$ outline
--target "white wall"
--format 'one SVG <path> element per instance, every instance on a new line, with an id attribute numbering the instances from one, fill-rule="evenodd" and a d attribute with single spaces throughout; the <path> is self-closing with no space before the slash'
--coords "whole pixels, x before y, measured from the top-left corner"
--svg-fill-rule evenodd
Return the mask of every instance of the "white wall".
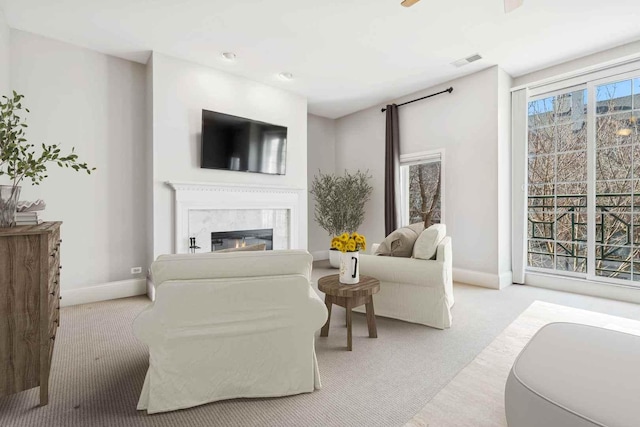
<path id="1" fill-rule="evenodd" d="M 336 172 L 335 167 L 335 120 L 321 117 L 309 114 L 307 121 L 307 140 L 308 188 L 310 189 L 314 176 L 321 172 L 325 174 Z M 308 206 L 308 250 L 314 255 L 314 259 L 327 259 L 330 242 L 330 236 L 315 221 L 314 217 L 315 201 L 313 196 L 309 195 Z"/>
<path id="2" fill-rule="evenodd" d="M 551 78 L 556 78 L 564 75 L 573 73 L 595 67 L 600 67 L 626 60 L 635 59 L 640 58 L 640 40 L 630 43 L 572 60 L 523 75 L 513 79 L 513 86 L 517 87 L 526 85 Z"/>
<path id="3" fill-rule="evenodd" d="M 17 30 L 11 30 L 11 87 L 26 96 L 23 104 L 30 108 L 28 138 L 32 143 L 61 143 L 64 153 L 75 147 L 80 159 L 98 168 L 91 176 L 49 165 L 49 177 L 40 187 L 33 187 L 24 181 L 21 199 L 31 200 L 42 197 L 46 202 L 45 220 L 63 220 L 61 263 L 64 267 L 61 282 L 62 292 L 133 278 L 129 268 L 136 266 L 147 267 L 146 247 L 145 180 L 145 66 Z"/>
<path id="4" fill-rule="evenodd" d="M 307 98 L 210 68 L 155 53 L 153 59 L 153 152 L 154 256 L 172 252 L 174 231 L 173 194 L 165 181 L 181 181 L 278 185 L 307 190 Z M 288 127 L 287 162 L 286 175 L 282 176 L 200 169 L 200 141 L 202 109 L 210 110 L 280 125 Z M 302 248 L 307 248 L 307 195 L 304 191 L 299 234 Z"/>
<path id="5" fill-rule="evenodd" d="M 0 11 L 0 96 L 4 95 L 8 96 L 11 92 L 10 81 L 10 30 L 6 22 L 4 12 Z"/>
<path id="6" fill-rule="evenodd" d="M 508 137 L 508 131 L 498 131 L 499 113 L 509 108 L 498 106 L 505 94 L 499 97 L 499 78 L 507 79 L 496 67 L 397 99 L 398 103 L 430 94 L 450 86 L 454 86 L 454 91 L 431 99 L 400 107 L 400 139 L 401 153 L 406 154 L 445 148 L 445 223 L 453 241 L 455 280 L 496 288 L 510 284 L 509 275 L 502 270 L 510 256 L 510 246 L 502 248 L 506 239 L 501 231 L 510 232 L 509 225 L 500 223 L 510 205 L 510 194 L 500 186 L 504 179 L 509 186 L 510 176 L 503 177 L 505 163 L 498 159 L 508 159 L 508 153 L 498 153 L 505 150 L 504 137 Z M 380 110 L 381 106 L 376 106 L 336 120 L 336 170 L 368 169 L 373 176 L 374 193 L 368 206 L 366 219 L 361 229 L 370 242 L 380 242 L 384 237 L 384 152 L 385 116 Z M 498 197 L 507 197 L 509 201 L 500 201 Z"/>
<path id="7" fill-rule="evenodd" d="M 384 139 L 385 128 L 384 117 L 380 112 L 379 106 L 368 109 L 337 119 L 335 128 L 336 136 L 335 145 L 336 165 L 335 170 L 342 172 L 346 170 L 353 171 L 357 170 L 368 171 L 372 176 L 371 184 L 374 188 L 370 200 L 365 208 L 365 219 L 359 231 L 366 236 L 370 247 L 372 243 L 381 242 L 384 237 Z"/>

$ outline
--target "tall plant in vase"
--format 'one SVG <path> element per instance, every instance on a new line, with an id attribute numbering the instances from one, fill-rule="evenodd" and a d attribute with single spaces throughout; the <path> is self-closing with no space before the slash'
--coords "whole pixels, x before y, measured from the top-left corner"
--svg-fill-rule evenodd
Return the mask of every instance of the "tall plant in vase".
<path id="1" fill-rule="evenodd" d="M 358 230 L 365 218 L 365 206 L 371 195 L 373 188 L 369 182 L 371 177 L 368 173 L 359 170 L 353 174 L 347 171 L 342 175 L 318 173 L 314 178 L 310 192 L 315 198 L 315 206 L 314 217 L 317 223 L 332 237 L 340 236 L 346 233 L 350 235 Z M 333 246 L 330 251 L 330 262 L 332 267 L 340 268 L 340 251 Z"/>
<path id="2" fill-rule="evenodd" d="M 77 171 L 84 170 L 89 174 L 96 168 L 91 168 L 85 163 L 79 163 L 73 147 L 70 154 L 62 155 L 58 144 L 48 145 L 42 144 L 38 154 L 34 144 L 28 143 L 26 138 L 25 131 L 27 127 L 26 120 L 21 117 L 22 111 L 29 113 L 28 109 L 22 106 L 23 95 L 18 94 L 14 91 L 11 97 L 3 96 L 0 102 L 0 179 L 6 176 L 10 184 L 0 186 L 0 228 L 5 228 L 13 226 L 22 180 L 29 179 L 33 185 L 39 185 L 47 176 L 47 166 L 52 163 Z"/>

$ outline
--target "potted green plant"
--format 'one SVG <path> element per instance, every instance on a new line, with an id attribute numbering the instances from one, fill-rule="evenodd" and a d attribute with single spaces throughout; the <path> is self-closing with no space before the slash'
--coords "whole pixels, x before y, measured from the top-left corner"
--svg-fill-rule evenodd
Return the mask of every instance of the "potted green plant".
<path id="1" fill-rule="evenodd" d="M 366 203 L 370 198 L 373 188 L 369 183 L 371 177 L 368 173 L 359 170 L 354 173 L 345 172 L 342 176 L 334 174 L 324 174 L 320 172 L 314 178 L 310 192 L 316 200 L 314 215 L 315 221 L 332 237 L 340 236 L 344 233 L 352 234 L 357 231 L 364 221 Z M 333 246 L 329 251 L 331 267 L 340 268 L 340 251 Z"/>
<path id="2" fill-rule="evenodd" d="M 26 179 L 31 180 L 32 185 L 39 185 L 47 176 L 47 167 L 50 163 L 54 163 L 61 167 L 71 168 L 76 171 L 84 170 L 89 174 L 96 168 L 91 168 L 85 163 L 78 162 L 78 157 L 72 149 L 70 154 L 62 155 L 58 144 L 48 145 L 42 144 L 40 152 L 36 152 L 35 145 L 27 142 L 25 131 L 27 127 L 26 120 L 21 117 L 22 111 L 29 113 L 28 109 L 22 106 L 23 95 L 18 94 L 14 91 L 12 97 L 3 96 L 0 102 L 0 176 L 5 176 L 10 180 L 10 185 L 0 185 L 0 228 L 5 228 L 13 226 L 22 181 Z"/>

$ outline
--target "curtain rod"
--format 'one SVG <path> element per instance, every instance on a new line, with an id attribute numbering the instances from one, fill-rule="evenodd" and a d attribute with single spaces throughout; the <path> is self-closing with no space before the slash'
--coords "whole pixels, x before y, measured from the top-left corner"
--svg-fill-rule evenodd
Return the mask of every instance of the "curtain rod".
<path id="1" fill-rule="evenodd" d="M 422 100 L 439 95 L 445 93 L 452 93 L 453 89 L 453 87 L 449 87 L 448 89 L 429 95 L 416 99 L 406 102 L 397 105 L 401 106 L 409 104 L 418 101 Z M 387 108 L 383 108 L 382 107 L 381 112 L 385 112 Z"/>

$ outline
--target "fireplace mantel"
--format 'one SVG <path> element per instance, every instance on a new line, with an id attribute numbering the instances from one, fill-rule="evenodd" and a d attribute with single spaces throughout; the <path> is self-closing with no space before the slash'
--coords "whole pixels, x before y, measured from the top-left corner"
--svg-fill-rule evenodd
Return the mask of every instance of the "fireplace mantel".
<path id="1" fill-rule="evenodd" d="M 184 182 L 168 181 L 165 183 L 177 192 L 188 191 L 201 191 L 224 192 L 264 193 L 294 193 L 298 194 L 306 190 L 300 188 L 290 187 L 270 185 L 240 184 L 215 183 L 199 182 Z"/>
<path id="2" fill-rule="evenodd" d="M 301 188 L 265 185 L 189 182 L 181 182 L 169 181 L 165 183 L 174 190 L 175 228 L 174 253 L 189 253 L 189 210 L 241 210 L 264 209 L 285 209 L 290 211 L 289 232 L 289 249 L 304 249 L 301 244 L 299 231 L 301 220 L 300 215 L 304 210 L 303 202 L 305 198 L 301 197 L 306 190 Z"/>

